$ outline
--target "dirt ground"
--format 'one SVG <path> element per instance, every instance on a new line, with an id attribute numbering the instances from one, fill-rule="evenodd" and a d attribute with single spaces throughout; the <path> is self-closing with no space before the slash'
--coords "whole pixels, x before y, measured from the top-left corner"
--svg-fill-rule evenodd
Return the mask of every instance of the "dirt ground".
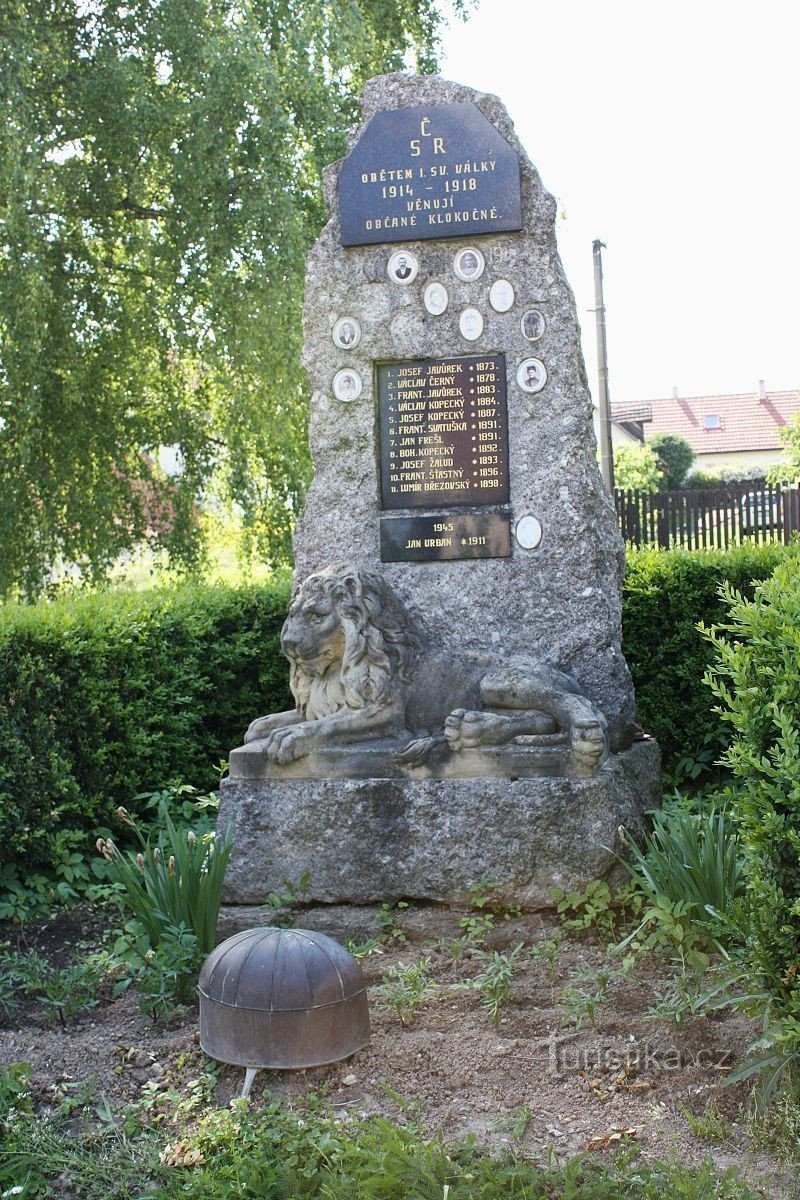
<path id="1" fill-rule="evenodd" d="M 674 1021 L 648 1018 L 646 1010 L 669 984 L 669 969 L 653 957 L 636 963 L 633 978 L 615 978 L 608 987 L 608 1001 L 578 1027 L 563 994 L 579 969 L 608 966 L 604 948 L 590 938 L 564 940 L 554 961 L 545 951 L 559 928 L 554 917 L 536 914 L 497 923 L 484 945 L 506 952 L 520 940 L 527 944 L 496 1028 L 481 1008 L 477 991 L 452 991 L 451 984 L 475 976 L 482 965 L 467 949 L 456 962 L 447 942 L 458 934 L 463 912 L 413 907 L 401 915 L 394 935 L 360 961 L 370 994 L 372 1041 L 346 1061 L 303 1072 L 260 1071 L 253 1087 L 254 1102 L 273 1095 L 298 1104 L 308 1091 L 322 1092 L 343 1113 L 382 1114 L 398 1122 L 415 1121 L 426 1131 L 454 1142 L 472 1135 L 491 1148 L 509 1144 L 537 1159 L 568 1157 L 588 1149 L 601 1153 L 633 1141 L 644 1156 L 698 1163 L 710 1155 L 720 1168 L 737 1165 L 748 1182 L 772 1198 L 800 1197 L 794 1171 L 752 1142 L 747 1116 L 748 1086 L 725 1086 L 726 1077 L 757 1033 L 757 1027 L 739 1016 Z M 166 1027 L 155 1026 L 139 1012 L 136 995 L 128 992 L 117 999 L 104 996 L 97 1007 L 69 1021 L 65 1030 L 34 1011 L 21 1011 L 0 1025 L 0 1062 L 29 1062 L 35 1100 L 44 1107 L 90 1081 L 95 1101 L 104 1095 L 112 1107 L 140 1099 L 147 1092 L 182 1088 L 204 1068 L 196 1007 Z M 437 991 L 402 1022 L 377 992 L 388 968 L 428 957 Z M 91 918 L 68 917 L 28 932 L 28 945 L 63 961 L 73 946 L 97 941 L 98 931 Z M 221 1069 L 214 1098 L 222 1106 L 242 1090 L 243 1070 L 227 1066 Z M 715 1117 L 698 1137 L 689 1120 L 710 1113 Z"/>

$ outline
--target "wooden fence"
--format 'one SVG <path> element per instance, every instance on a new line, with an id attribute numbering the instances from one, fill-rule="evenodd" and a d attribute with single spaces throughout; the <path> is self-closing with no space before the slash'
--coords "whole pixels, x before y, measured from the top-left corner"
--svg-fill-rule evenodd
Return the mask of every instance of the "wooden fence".
<path id="1" fill-rule="evenodd" d="M 749 538 L 759 542 L 774 540 L 788 542 L 793 532 L 800 531 L 800 489 L 751 482 L 720 488 L 649 493 L 633 489 L 615 489 L 614 497 L 619 527 L 625 540 L 638 545 L 656 545 L 660 547 L 712 548 L 723 549 Z"/>

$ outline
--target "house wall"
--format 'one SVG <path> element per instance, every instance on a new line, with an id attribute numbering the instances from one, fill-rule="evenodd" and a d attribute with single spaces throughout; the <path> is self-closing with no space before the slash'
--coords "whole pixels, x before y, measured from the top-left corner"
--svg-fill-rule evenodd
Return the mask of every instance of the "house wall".
<path id="1" fill-rule="evenodd" d="M 749 450 L 723 453 L 707 454 L 697 454 L 692 467 L 692 471 L 701 471 L 718 472 L 735 468 L 744 468 L 763 467 L 765 470 L 774 464 L 785 460 L 782 450 Z"/>

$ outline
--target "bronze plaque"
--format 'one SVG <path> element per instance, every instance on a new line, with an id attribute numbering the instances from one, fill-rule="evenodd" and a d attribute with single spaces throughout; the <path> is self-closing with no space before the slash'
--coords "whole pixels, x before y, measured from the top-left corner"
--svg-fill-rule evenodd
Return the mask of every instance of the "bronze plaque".
<path id="1" fill-rule="evenodd" d="M 507 557 L 511 555 L 510 515 L 506 512 L 490 512 L 468 513 L 459 512 L 407 517 L 392 516 L 380 519 L 381 562 L 415 561 L 413 562 Z"/>
<path id="2" fill-rule="evenodd" d="M 500 354 L 395 363 L 377 366 L 380 430 L 382 508 L 390 509 L 468 505 L 497 505 L 509 502 L 508 439 L 505 356 Z"/>

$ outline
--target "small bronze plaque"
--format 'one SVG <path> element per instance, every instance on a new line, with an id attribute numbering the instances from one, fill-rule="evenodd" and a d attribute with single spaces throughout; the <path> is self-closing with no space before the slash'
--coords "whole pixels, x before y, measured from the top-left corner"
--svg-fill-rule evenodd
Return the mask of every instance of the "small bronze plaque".
<path id="1" fill-rule="evenodd" d="M 377 112 L 344 162 L 339 177 L 341 235 L 344 246 L 449 238 L 522 229 L 522 220 L 519 154 L 473 102 L 466 102 Z"/>
<path id="2" fill-rule="evenodd" d="M 408 517 L 389 517 L 380 519 L 381 561 L 386 562 L 415 561 L 414 562 L 507 557 L 511 555 L 510 515 L 506 512 L 482 512 L 478 513 L 453 513 Z"/>
<path id="3" fill-rule="evenodd" d="M 470 505 L 497 505 L 509 502 L 508 435 L 505 356 L 499 355 L 473 356 L 435 360 L 409 361 L 377 366 L 380 426 L 382 508 L 389 509 Z"/>

